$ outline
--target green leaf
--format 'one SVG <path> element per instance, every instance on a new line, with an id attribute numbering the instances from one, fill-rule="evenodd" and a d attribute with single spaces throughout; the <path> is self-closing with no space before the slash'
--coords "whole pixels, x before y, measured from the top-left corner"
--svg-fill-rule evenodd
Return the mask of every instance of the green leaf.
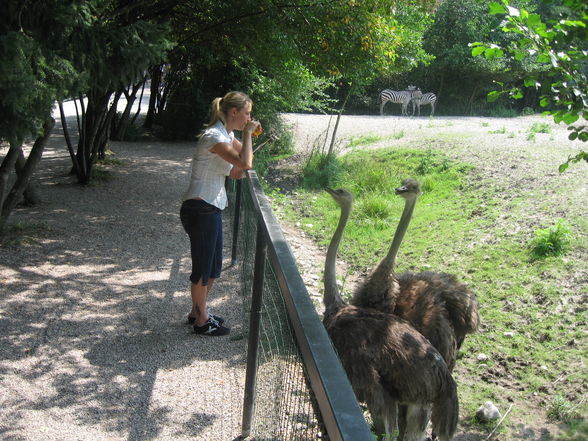
<path id="1" fill-rule="evenodd" d="M 559 167 L 559 172 L 561 173 L 565 172 L 565 171 L 569 166 L 569 162 L 566 162 L 562 164 Z"/>
<path id="2" fill-rule="evenodd" d="M 503 92 L 497 91 L 493 91 L 487 94 L 487 101 L 490 102 L 494 102 L 499 98 L 502 93 Z"/>
<path id="3" fill-rule="evenodd" d="M 506 13 L 506 9 L 502 4 L 495 2 L 494 2 L 490 4 L 489 7 L 490 14 L 504 14 Z"/>
<path id="4" fill-rule="evenodd" d="M 526 80 L 525 78 L 524 85 L 526 87 L 533 87 L 537 88 L 541 86 L 541 82 L 540 84 L 535 78 L 527 78 Z"/>
<path id="5" fill-rule="evenodd" d="M 472 49 L 472 56 L 478 56 L 483 53 L 487 49 L 483 46 L 479 46 Z"/>
<path id="6" fill-rule="evenodd" d="M 512 96 L 512 98 L 517 99 L 522 99 L 524 95 L 523 94 L 521 90 L 519 88 Z"/>
<path id="7" fill-rule="evenodd" d="M 539 14 L 533 13 L 534 14 L 530 14 L 527 20 L 527 25 L 531 28 L 536 28 L 538 25 L 543 24 L 541 20 L 541 16 Z"/>
<path id="8" fill-rule="evenodd" d="M 539 54 L 537 58 L 537 62 L 542 63 L 546 63 L 550 62 L 550 58 L 549 55 L 545 54 Z"/>
<path id="9" fill-rule="evenodd" d="M 578 133 L 574 131 L 575 132 L 573 132 L 568 135 L 568 139 L 572 141 L 576 140 L 578 137 Z"/>
<path id="10" fill-rule="evenodd" d="M 540 101 L 540 106 L 542 107 L 546 107 L 548 106 L 550 102 L 549 98 L 546 97 L 542 97 Z"/>
<path id="11" fill-rule="evenodd" d="M 521 17 L 524 21 L 525 20 L 527 19 L 529 15 L 528 11 L 524 10 L 526 9 L 521 9 L 520 11 Z"/>
<path id="12" fill-rule="evenodd" d="M 486 48 L 484 52 L 486 59 L 490 59 L 499 58 L 503 56 L 503 51 L 499 49 L 493 48 Z"/>
<path id="13" fill-rule="evenodd" d="M 565 113 L 562 118 L 563 122 L 569 125 L 575 122 L 579 119 L 579 115 L 575 113 Z"/>

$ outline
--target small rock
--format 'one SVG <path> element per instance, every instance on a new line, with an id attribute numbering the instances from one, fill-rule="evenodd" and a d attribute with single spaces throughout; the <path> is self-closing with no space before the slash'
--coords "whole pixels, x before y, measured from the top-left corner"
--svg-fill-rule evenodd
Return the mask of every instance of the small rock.
<path id="1" fill-rule="evenodd" d="M 502 416 L 499 411 L 496 407 L 491 401 L 487 401 L 481 406 L 476 413 L 476 416 L 479 421 L 485 422 L 489 422 L 497 420 Z"/>
<path id="2" fill-rule="evenodd" d="M 505 337 L 510 338 L 514 337 L 514 332 L 510 331 L 506 331 L 508 332 L 504 332 L 503 335 Z"/>
<path id="3" fill-rule="evenodd" d="M 477 356 L 477 360 L 480 362 L 484 362 L 488 360 L 488 356 L 486 354 L 482 353 L 481 353 Z"/>

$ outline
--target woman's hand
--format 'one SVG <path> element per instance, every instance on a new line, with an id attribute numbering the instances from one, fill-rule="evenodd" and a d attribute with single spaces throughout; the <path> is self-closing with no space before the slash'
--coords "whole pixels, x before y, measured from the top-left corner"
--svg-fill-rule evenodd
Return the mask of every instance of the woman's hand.
<path id="1" fill-rule="evenodd" d="M 241 179 L 241 178 L 245 177 L 245 175 L 242 169 L 238 167 L 234 166 L 233 167 L 230 172 L 229 177 L 233 179 Z"/>
<path id="2" fill-rule="evenodd" d="M 263 130 L 260 122 L 255 120 L 248 121 L 243 131 L 246 133 L 252 134 Z"/>

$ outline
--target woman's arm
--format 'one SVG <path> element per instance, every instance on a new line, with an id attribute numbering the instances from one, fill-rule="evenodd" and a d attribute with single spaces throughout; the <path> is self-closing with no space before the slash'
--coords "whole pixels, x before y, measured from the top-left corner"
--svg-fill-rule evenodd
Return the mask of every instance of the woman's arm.
<path id="1" fill-rule="evenodd" d="M 221 158 L 242 170 L 248 170 L 253 168 L 252 135 L 253 130 L 257 127 L 258 123 L 252 121 L 248 122 L 243 131 L 243 141 L 234 140 L 232 144 L 226 143 L 219 143 L 214 145 L 210 150 L 212 152 L 218 154 Z"/>

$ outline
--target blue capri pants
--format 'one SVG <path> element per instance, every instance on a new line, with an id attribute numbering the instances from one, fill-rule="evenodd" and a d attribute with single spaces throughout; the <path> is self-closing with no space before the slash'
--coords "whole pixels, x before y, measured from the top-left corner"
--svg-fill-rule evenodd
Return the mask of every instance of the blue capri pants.
<path id="1" fill-rule="evenodd" d="M 183 227 L 190 239 L 190 243 L 192 263 L 192 271 L 190 277 L 191 282 L 196 284 L 202 279 L 202 285 L 208 285 L 209 278 L 216 279 L 220 277 L 222 265 L 222 255 L 223 239 L 221 210 L 218 208 L 202 200 L 189 199 L 183 202 L 180 211 L 180 217 Z"/>

